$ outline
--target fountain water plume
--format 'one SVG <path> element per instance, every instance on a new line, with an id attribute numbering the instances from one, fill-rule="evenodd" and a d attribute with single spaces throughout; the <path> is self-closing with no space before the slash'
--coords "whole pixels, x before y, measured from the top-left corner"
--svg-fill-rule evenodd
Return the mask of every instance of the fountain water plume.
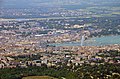
<path id="1" fill-rule="evenodd" d="M 85 35 L 86 34 L 82 35 L 81 42 L 81 46 L 83 46 L 84 45 Z"/>

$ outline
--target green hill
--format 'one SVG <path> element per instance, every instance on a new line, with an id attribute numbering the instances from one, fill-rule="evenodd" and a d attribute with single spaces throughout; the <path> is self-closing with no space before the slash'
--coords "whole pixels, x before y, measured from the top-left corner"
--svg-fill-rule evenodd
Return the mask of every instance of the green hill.
<path id="1" fill-rule="evenodd" d="M 23 79 L 58 79 L 53 77 L 47 76 L 30 76 L 22 78 Z"/>

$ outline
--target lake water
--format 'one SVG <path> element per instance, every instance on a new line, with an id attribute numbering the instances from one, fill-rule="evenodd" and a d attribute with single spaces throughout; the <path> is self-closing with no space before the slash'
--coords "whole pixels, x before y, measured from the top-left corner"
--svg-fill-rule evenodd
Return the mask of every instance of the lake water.
<path id="1" fill-rule="evenodd" d="M 116 44 L 120 44 L 120 35 L 113 36 L 112 34 L 112 36 L 108 36 L 96 37 L 90 38 L 84 41 L 83 47 L 84 46 L 100 46 L 109 45 Z M 58 46 L 81 46 L 81 42 L 68 42 L 66 43 L 57 43 L 51 44 L 49 45 Z"/>

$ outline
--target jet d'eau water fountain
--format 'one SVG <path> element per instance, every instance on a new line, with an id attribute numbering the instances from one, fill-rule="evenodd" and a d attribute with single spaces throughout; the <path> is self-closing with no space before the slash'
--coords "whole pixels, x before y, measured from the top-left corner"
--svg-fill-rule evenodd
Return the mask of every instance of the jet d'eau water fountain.
<path id="1" fill-rule="evenodd" d="M 85 35 L 86 34 L 82 35 L 81 42 L 81 46 L 83 46 L 84 45 Z"/>

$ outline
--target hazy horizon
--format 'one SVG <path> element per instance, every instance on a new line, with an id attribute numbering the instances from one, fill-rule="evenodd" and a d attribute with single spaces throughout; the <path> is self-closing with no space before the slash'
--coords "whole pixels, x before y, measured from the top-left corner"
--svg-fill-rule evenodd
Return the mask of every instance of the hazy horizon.
<path id="1" fill-rule="evenodd" d="M 0 7 L 5 8 L 38 8 L 42 6 L 43 7 L 56 7 L 61 6 L 59 7 L 66 5 L 73 5 L 71 6 L 75 5 L 79 5 L 86 6 L 84 5 L 93 6 L 97 6 L 101 5 L 106 6 L 116 6 L 114 5 L 119 6 L 120 2 L 119 0 L 31 0 L 33 1 L 29 0 L 19 0 L 21 1 L 15 0 L 0 0 Z"/>

